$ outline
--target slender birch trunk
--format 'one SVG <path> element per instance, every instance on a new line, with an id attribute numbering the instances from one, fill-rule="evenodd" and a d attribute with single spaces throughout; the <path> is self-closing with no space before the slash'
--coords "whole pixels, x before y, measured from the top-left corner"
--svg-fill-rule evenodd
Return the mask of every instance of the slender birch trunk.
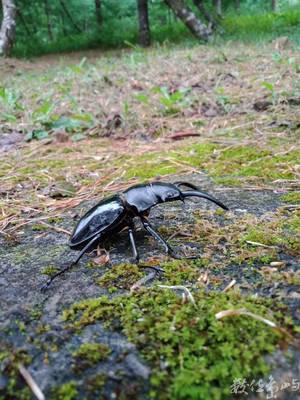
<path id="1" fill-rule="evenodd" d="M 211 29 L 201 22 L 192 11 L 185 3 L 183 0 L 165 0 L 166 4 L 172 9 L 179 19 L 181 19 L 189 29 L 197 38 L 207 40 L 212 33 Z"/>
<path id="2" fill-rule="evenodd" d="M 194 5 L 197 7 L 206 20 L 211 26 L 214 29 L 217 25 L 217 23 L 212 16 L 206 9 L 203 3 L 203 0 L 193 0 Z"/>
<path id="3" fill-rule="evenodd" d="M 0 31 L 0 56 L 9 56 L 14 43 L 15 35 L 16 21 L 17 9 L 14 3 L 14 0 L 2 0 L 3 18 Z"/>

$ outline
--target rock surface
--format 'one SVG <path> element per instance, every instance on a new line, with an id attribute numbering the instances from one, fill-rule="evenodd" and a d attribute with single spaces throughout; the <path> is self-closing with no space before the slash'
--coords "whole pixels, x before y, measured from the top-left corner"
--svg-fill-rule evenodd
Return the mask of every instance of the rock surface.
<path id="1" fill-rule="evenodd" d="M 21 349 L 27 352 L 32 358 L 27 368 L 46 395 L 50 399 L 53 389 L 67 382 L 75 380 L 80 389 L 80 398 L 94 399 L 95 394 L 90 394 L 87 389 L 90 377 L 102 374 L 108 377 L 100 398 L 129 398 L 132 393 L 139 398 L 144 399 L 148 398 L 149 380 L 151 369 L 139 354 L 135 346 L 120 333 L 108 330 L 98 323 L 85 327 L 80 333 L 66 330 L 61 318 L 62 311 L 76 301 L 107 294 L 107 289 L 99 287 L 94 279 L 100 276 L 110 267 L 86 268 L 90 257 L 85 254 L 79 265 L 55 281 L 46 293 L 41 293 L 40 288 L 47 278 L 41 271 L 50 265 L 61 268 L 72 261 L 76 255 L 66 245 L 68 239 L 65 234 L 51 231 L 35 232 L 28 228 L 17 245 L 11 245 L 1 238 L 0 272 L 0 337 L 1 349 L 15 352 Z M 254 191 L 215 186 L 205 175 L 195 174 L 179 178 L 192 181 L 222 200 L 235 215 L 240 216 L 248 213 L 260 216 L 267 212 L 274 211 L 280 206 L 279 196 L 270 191 Z M 205 201 L 191 200 L 184 205 L 173 203 L 152 208 L 151 219 L 155 227 L 166 226 L 170 229 L 179 230 L 181 224 L 195 224 L 193 213 L 196 210 L 206 211 L 215 209 L 214 205 Z M 76 375 L 72 369 L 72 352 L 82 344 L 90 341 L 104 343 L 112 350 L 108 359 Z M 282 301 L 287 303 L 294 318 L 299 318 L 299 298 L 296 287 L 292 287 L 284 282 L 263 282 L 259 289 L 253 293 L 275 298 L 280 295 Z M 299 377 L 299 366 L 295 352 L 291 349 L 289 358 L 277 355 L 270 358 L 274 372 L 274 377 L 287 375 L 295 379 Z M 255 267 L 245 277 L 242 269 L 236 265 L 230 265 L 221 271 L 210 271 L 214 275 L 222 276 L 226 283 L 235 278 L 239 284 L 248 281 L 250 292 L 252 283 L 262 278 L 255 273 Z M 130 250 L 126 234 L 122 233 L 110 245 L 110 261 L 114 264 L 130 260 Z M 155 243 L 148 241 L 145 233 L 141 231 L 137 234 L 138 246 L 144 259 L 162 254 L 161 250 Z M 0 364 L 0 398 L 5 399 L 7 380 L 5 366 Z M 299 268 L 298 260 L 282 255 L 290 268 Z M 67 213 L 63 226 L 70 229 L 75 224 Z M 294 398 L 295 393 L 285 391 L 280 398 Z M 188 239 L 182 237 L 178 251 Z M 223 216 L 215 216 L 221 221 Z M 18 382 L 19 387 L 25 384 Z"/>

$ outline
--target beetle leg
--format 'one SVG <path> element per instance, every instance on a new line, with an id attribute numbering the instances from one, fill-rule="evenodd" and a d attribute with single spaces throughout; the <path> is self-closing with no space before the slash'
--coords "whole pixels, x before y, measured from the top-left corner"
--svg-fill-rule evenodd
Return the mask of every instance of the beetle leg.
<path id="1" fill-rule="evenodd" d="M 98 234 L 83 248 L 78 256 L 75 261 L 70 264 L 66 267 L 59 271 L 50 278 L 41 288 L 41 290 L 42 292 L 46 290 L 50 285 L 55 278 L 61 275 L 78 263 L 81 258 L 84 254 L 86 252 L 93 246 L 96 241 L 100 239 L 101 234 Z"/>
<path id="2" fill-rule="evenodd" d="M 147 268 L 152 270 L 157 274 L 155 275 L 160 276 L 165 272 L 163 268 L 157 266 L 145 265 L 139 265 L 139 268 Z"/>
<path id="3" fill-rule="evenodd" d="M 141 220 L 143 225 L 147 232 L 159 242 L 165 249 L 166 253 L 170 255 L 175 258 L 178 258 L 174 251 L 168 243 L 162 237 L 159 233 L 155 231 L 148 221 L 143 217 L 141 217 Z"/>
<path id="4" fill-rule="evenodd" d="M 164 246 L 167 253 L 168 254 L 172 257 L 176 259 L 183 259 L 181 258 L 188 259 L 196 259 L 200 257 L 198 256 L 186 256 L 180 257 L 182 256 L 177 255 L 170 245 L 162 237 L 159 233 L 155 231 L 148 221 L 143 217 L 141 217 L 142 224 L 149 234 L 153 237 L 160 243 Z"/>
<path id="5" fill-rule="evenodd" d="M 185 186 L 190 188 L 194 190 L 199 190 L 199 188 L 195 185 L 191 183 L 182 181 L 178 181 L 173 184 L 178 187 L 181 186 Z"/>
<path id="6" fill-rule="evenodd" d="M 129 233 L 129 237 L 131 246 L 134 259 L 137 264 L 139 263 L 139 254 L 136 245 L 133 230 L 133 228 L 129 228 L 128 233 Z"/>

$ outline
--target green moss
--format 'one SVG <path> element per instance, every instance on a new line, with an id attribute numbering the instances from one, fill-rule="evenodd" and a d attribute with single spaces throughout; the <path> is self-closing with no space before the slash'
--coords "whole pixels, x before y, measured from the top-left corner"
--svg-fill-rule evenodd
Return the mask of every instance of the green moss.
<path id="1" fill-rule="evenodd" d="M 0 354 L 0 362 L 1 362 L 7 358 L 9 357 L 9 352 L 4 350 L 5 351 L 1 351 Z"/>
<path id="2" fill-rule="evenodd" d="M 166 159 L 166 156 L 162 156 L 157 151 L 156 153 L 146 154 L 136 158 L 129 163 L 129 166 L 126 170 L 125 178 L 130 179 L 134 177 L 137 177 L 141 179 L 148 179 L 157 177 L 176 173 L 179 167 L 171 163 Z"/>
<path id="3" fill-rule="evenodd" d="M 199 268 L 198 270 L 199 265 L 203 265 L 204 261 L 202 260 L 198 260 L 192 263 L 190 263 L 185 260 L 173 260 L 175 261 L 165 262 L 160 265 L 164 271 L 163 278 L 164 276 L 164 284 L 171 285 L 184 285 L 187 281 L 191 283 L 196 281 L 199 275 Z"/>
<path id="4" fill-rule="evenodd" d="M 259 219 L 255 218 L 251 221 L 244 222 L 240 220 L 240 227 L 244 231 L 240 233 L 239 243 L 245 243 L 246 241 L 257 242 L 270 246 L 275 246 L 279 249 L 284 249 L 288 254 L 295 255 L 300 247 L 300 219 L 299 212 L 296 210 L 291 212 L 287 211 L 283 213 L 272 214 L 272 218 L 267 214 Z M 238 233 L 237 228 L 235 233 Z"/>
<path id="5" fill-rule="evenodd" d="M 212 166 L 212 175 L 218 175 L 229 174 L 252 178 L 258 177 L 265 182 L 269 180 L 280 179 L 291 179 L 295 177 L 295 175 L 289 166 L 295 165 L 300 157 L 300 150 L 295 150 L 286 155 L 281 155 L 275 156 L 266 150 L 261 150 L 256 147 L 251 147 L 246 146 L 242 147 L 238 147 L 232 150 L 224 151 L 216 164 Z"/>
<path id="6" fill-rule="evenodd" d="M 107 359 L 111 351 L 107 345 L 100 343 L 83 343 L 77 350 L 72 353 L 73 356 L 76 360 L 76 367 L 83 368 L 87 368 L 92 366 L 102 361 Z"/>
<path id="7" fill-rule="evenodd" d="M 264 182 L 277 179 L 290 179 L 295 178 L 295 174 L 290 166 L 296 165 L 300 156 L 300 150 L 295 150 L 283 155 L 275 155 L 269 150 L 247 145 L 239 145 L 228 148 L 212 143 L 194 143 L 187 146 L 182 146 L 179 151 L 169 151 L 168 153 L 158 152 L 143 155 L 134 159 L 128 157 L 126 162 L 129 163 L 125 177 L 129 179 L 134 177 L 138 177 L 142 179 L 148 179 L 178 172 L 182 168 L 188 165 L 205 170 L 219 182 L 225 184 L 235 186 L 240 185 L 249 180 L 254 181 L 258 179 Z"/>
<path id="8" fill-rule="evenodd" d="M 138 280 L 143 276 L 143 272 L 137 265 L 129 264 L 120 264 L 112 266 L 106 273 L 97 280 L 97 282 L 100 286 L 109 288 L 116 287 L 123 289 L 128 289 Z"/>
<path id="9" fill-rule="evenodd" d="M 107 376 L 104 374 L 99 373 L 90 377 L 88 377 L 85 383 L 86 387 L 88 392 L 95 394 L 99 394 L 103 388 L 107 380 Z"/>
<path id="10" fill-rule="evenodd" d="M 30 390 L 21 377 L 18 367 L 19 363 L 26 365 L 30 364 L 31 360 L 31 356 L 22 348 L 18 349 L 9 349 L 8 351 L 8 346 L 4 343 L 0 343 L 0 348 L 6 348 L 6 350 L 0 352 L 0 361 L 3 362 L 3 368 L 1 372 L 8 378 L 8 382 L 6 386 L 2 389 L 0 389 L 0 399 L 2 398 L 6 400 L 29 400 L 32 398 L 32 394 Z"/>
<path id="11" fill-rule="evenodd" d="M 35 231 L 46 231 L 50 228 L 43 224 L 34 224 L 32 225 L 31 226 L 32 230 Z"/>
<path id="12" fill-rule="evenodd" d="M 61 217 L 51 217 L 47 219 L 47 222 L 51 224 L 52 223 L 58 223 L 63 222 L 63 218 Z"/>
<path id="13" fill-rule="evenodd" d="M 293 191 L 295 192 L 290 192 L 282 196 L 281 195 L 281 200 L 285 202 L 295 204 L 300 203 L 300 191 Z"/>
<path id="14" fill-rule="evenodd" d="M 255 313 L 280 323 L 282 316 L 282 309 L 269 301 L 254 297 L 244 298 L 238 293 L 229 294 L 200 291 L 193 291 L 196 307 L 189 303 L 182 303 L 181 297 L 175 294 L 172 290 L 151 288 L 141 290 L 131 296 L 122 296 L 111 299 L 104 297 L 84 301 L 76 304 L 64 312 L 64 319 L 73 326 L 81 329 L 84 325 L 98 321 L 109 322 L 115 328 L 121 328 L 123 332 L 138 348 L 152 368 L 151 384 L 153 397 L 160 399 L 193 399 L 224 398 L 230 394 L 230 387 L 234 378 L 242 376 L 249 379 L 266 373 L 269 369 L 263 355 L 273 352 L 279 339 L 279 334 L 258 321 L 245 316 L 230 318 L 218 321 L 215 317 L 216 313 L 224 309 L 245 308 Z"/>
<path id="15" fill-rule="evenodd" d="M 41 273 L 49 276 L 53 276 L 54 274 L 58 272 L 58 268 L 54 266 L 51 265 L 49 266 L 44 267 L 41 271 Z"/>
<path id="16" fill-rule="evenodd" d="M 191 145 L 181 147 L 180 151 L 156 152 L 149 154 L 144 154 L 134 159 L 126 160 L 129 162 L 129 166 L 126 171 L 125 177 L 129 179 L 134 177 L 138 177 L 142 179 L 148 179 L 169 174 L 173 174 L 179 171 L 182 167 L 190 165 L 196 167 L 202 167 L 202 164 L 208 161 L 212 157 L 213 153 L 220 146 L 210 143 L 195 143 Z"/>
<path id="17" fill-rule="evenodd" d="M 36 333 L 39 335 L 41 335 L 45 333 L 50 331 L 51 329 L 50 325 L 46 324 L 41 324 L 39 325 L 38 325 L 36 329 Z"/>
<path id="18" fill-rule="evenodd" d="M 101 266 L 92 260 L 91 260 L 87 262 L 86 265 L 87 268 L 94 269 L 101 267 Z"/>
<path id="19" fill-rule="evenodd" d="M 75 304 L 69 309 L 64 310 L 62 316 L 62 320 L 72 322 L 68 327 L 75 329 L 81 329 L 85 326 L 89 325 L 95 322 L 95 321 L 103 319 L 105 321 L 103 325 L 107 326 L 111 324 L 111 318 L 114 314 L 114 306 L 109 301 L 108 296 L 102 296 L 98 298 L 84 300 Z M 80 318 L 77 317 L 80 313 Z"/>
<path id="20" fill-rule="evenodd" d="M 174 159 L 179 161 L 183 161 L 195 167 L 202 168 L 204 163 L 209 161 L 212 157 L 215 150 L 217 150 L 221 146 L 211 143 L 203 143 L 199 144 L 195 143 L 183 148 L 181 151 L 171 152 L 171 154 L 174 158 Z"/>
<path id="21" fill-rule="evenodd" d="M 53 400 L 73 400 L 78 398 L 78 393 L 77 386 L 76 382 L 72 380 L 68 382 L 53 390 L 52 395 Z"/>
<path id="22" fill-rule="evenodd" d="M 29 313 L 30 317 L 34 320 L 38 320 L 42 317 L 43 313 L 40 309 L 31 309 Z"/>
<path id="23" fill-rule="evenodd" d="M 296 235 L 300 235 L 300 213 L 299 211 L 295 211 L 295 212 L 290 213 L 290 217 L 287 222 L 286 220 L 284 223 L 284 226 L 289 229 L 291 230 L 292 234 Z"/>
<path id="24" fill-rule="evenodd" d="M 259 228 L 251 227 L 246 234 L 242 237 L 241 241 L 249 241 L 261 243 L 267 245 L 278 245 L 282 244 L 284 241 L 283 237 L 278 236 L 273 232 L 263 228 L 265 228 L 266 227 Z"/>
<path id="25" fill-rule="evenodd" d="M 267 254 L 268 255 L 264 255 L 259 258 L 259 261 L 265 264 L 268 264 L 274 260 L 274 256 Z"/>

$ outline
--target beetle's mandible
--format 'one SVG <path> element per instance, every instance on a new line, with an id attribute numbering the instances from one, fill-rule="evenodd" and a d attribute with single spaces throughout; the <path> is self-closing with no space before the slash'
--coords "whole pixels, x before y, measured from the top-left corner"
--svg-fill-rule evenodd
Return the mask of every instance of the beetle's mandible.
<path id="1" fill-rule="evenodd" d="M 74 230 L 69 243 L 70 248 L 76 250 L 80 250 L 78 257 L 72 264 L 61 270 L 50 278 L 42 288 L 43 290 L 47 288 L 56 277 L 62 274 L 77 263 L 84 254 L 96 247 L 105 239 L 127 228 L 130 242 L 135 261 L 139 262 L 139 256 L 135 242 L 134 235 L 134 227 L 133 218 L 139 217 L 145 230 L 164 247 L 166 252 L 173 257 L 178 258 L 178 257 L 171 247 L 151 225 L 147 218 L 152 207 L 161 203 L 180 200 L 183 201 L 188 197 L 197 197 L 204 198 L 213 202 L 227 211 L 229 208 L 220 201 L 192 184 L 187 182 L 166 183 L 162 182 L 151 182 L 153 183 L 134 185 L 123 192 L 104 199 L 87 212 L 80 220 Z M 184 186 L 190 189 L 186 191 L 180 190 L 180 186 Z"/>

